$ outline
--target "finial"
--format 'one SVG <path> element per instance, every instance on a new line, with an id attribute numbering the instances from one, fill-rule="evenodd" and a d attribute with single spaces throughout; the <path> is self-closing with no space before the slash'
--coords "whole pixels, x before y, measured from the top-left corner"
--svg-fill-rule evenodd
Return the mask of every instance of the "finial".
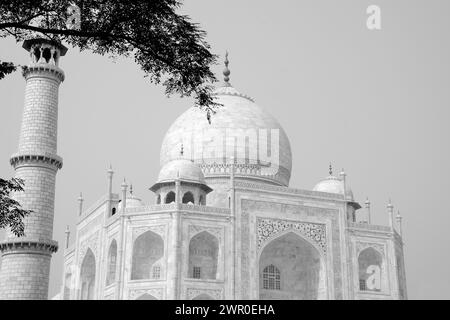
<path id="1" fill-rule="evenodd" d="M 65 245 L 65 249 L 68 249 L 69 245 L 70 234 L 69 225 L 67 225 L 66 228 L 65 232 L 66 238 Z"/>
<path id="2" fill-rule="evenodd" d="M 182 144 L 181 143 L 180 156 L 183 157 L 184 153 L 184 145 Z"/>
<path id="3" fill-rule="evenodd" d="M 131 182 L 130 184 L 130 194 L 132 197 L 133 193 L 133 186 Z"/>
<path id="4" fill-rule="evenodd" d="M 224 63 L 225 67 L 223 72 L 224 78 L 225 86 L 231 86 L 231 84 L 229 83 L 230 77 L 229 79 L 230 73 L 230 71 L 228 67 L 229 63 L 228 56 L 228 51 L 226 51 Z"/>
<path id="5" fill-rule="evenodd" d="M 122 184 L 121 185 L 122 189 L 126 189 L 127 187 L 126 181 L 124 177 Z"/>
<path id="6" fill-rule="evenodd" d="M 390 197 L 388 203 L 387 207 L 390 209 L 392 209 L 394 207 L 392 203 L 391 199 Z"/>
<path id="7" fill-rule="evenodd" d="M 108 173 L 113 173 L 112 165 L 110 164 L 108 171 Z"/>
<path id="8" fill-rule="evenodd" d="M 333 174 L 332 165 L 330 161 L 329 168 L 329 175 L 331 176 Z"/>
<path id="9" fill-rule="evenodd" d="M 366 197 L 366 199 L 365 203 L 366 207 L 369 207 L 370 205 L 370 201 L 368 197 Z"/>

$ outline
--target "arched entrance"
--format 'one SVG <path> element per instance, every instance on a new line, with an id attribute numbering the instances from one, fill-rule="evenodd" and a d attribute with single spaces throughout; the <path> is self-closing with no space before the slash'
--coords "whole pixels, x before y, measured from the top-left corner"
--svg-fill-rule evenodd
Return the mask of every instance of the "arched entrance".
<path id="1" fill-rule="evenodd" d="M 198 279 L 217 279 L 218 256 L 219 248 L 219 242 L 217 238 L 211 234 L 205 231 L 203 231 L 196 235 L 190 240 L 189 247 L 189 254 L 188 277 Z"/>
<path id="2" fill-rule="evenodd" d="M 161 276 L 162 271 L 161 269 L 164 252 L 164 241 L 161 236 L 151 231 L 147 231 L 138 237 L 135 241 L 133 246 L 132 261 L 131 280 L 151 279 L 158 275 L 158 280 Z"/>
<path id="3" fill-rule="evenodd" d="M 319 250 L 301 236 L 293 232 L 289 232 L 274 239 L 264 247 L 259 259 L 259 299 L 307 300 L 324 299 L 326 295 L 325 276 L 324 268 L 322 258 Z"/>
<path id="4" fill-rule="evenodd" d="M 81 293 L 80 300 L 94 300 L 95 285 L 96 267 L 95 257 L 91 249 L 88 249 L 82 263 L 81 268 L 80 280 L 81 288 Z"/>

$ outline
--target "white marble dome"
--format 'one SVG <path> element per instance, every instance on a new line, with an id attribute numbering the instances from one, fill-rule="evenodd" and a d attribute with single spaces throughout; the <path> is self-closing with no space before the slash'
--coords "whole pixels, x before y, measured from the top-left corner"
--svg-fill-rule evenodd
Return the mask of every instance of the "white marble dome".
<path id="1" fill-rule="evenodd" d="M 317 183 L 313 189 L 313 191 L 325 192 L 330 193 L 340 194 L 344 195 L 344 185 L 343 180 L 342 180 L 335 176 L 331 175 L 330 175 L 318 183 Z M 346 182 L 345 191 L 346 196 L 350 201 L 354 201 L 354 198 L 353 193 L 350 187 Z"/>
<path id="2" fill-rule="evenodd" d="M 171 182 L 178 178 L 183 181 L 196 183 L 205 184 L 205 180 L 204 175 L 200 167 L 193 162 L 189 160 L 185 159 L 176 159 L 170 161 L 162 166 L 158 178 L 158 183 Z"/>
<path id="3" fill-rule="evenodd" d="M 229 176 L 232 155 L 227 156 L 227 148 L 233 147 L 236 142 L 225 138 L 230 136 L 229 132 L 237 133 L 238 138 L 245 142 L 244 148 L 235 149 L 236 176 L 246 177 L 274 184 L 288 186 L 291 174 L 292 158 L 290 145 L 287 135 L 276 119 L 265 110 L 259 106 L 250 98 L 241 94 L 227 83 L 222 87 L 218 88 L 215 92 L 215 101 L 221 104 L 211 118 L 211 123 L 209 123 L 205 112 L 193 106 L 176 119 L 169 129 L 164 138 L 159 159 L 162 166 L 179 157 L 180 146 L 183 144 L 185 150 L 184 157 L 191 159 L 201 167 L 206 177 Z M 265 137 L 271 134 L 271 129 L 278 129 L 279 143 L 279 158 L 276 165 L 277 170 L 275 174 L 265 174 L 264 165 L 269 166 L 268 162 L 259 161 L 260 143 L 255 144 L 257 159 L 253 159 L 249 151 L 249 138 L 245 131 L 258 133 L 254 141 L 258 140 L 260 129 L 267 129 Z M 222 149 L 222 153 L 216 152 L 218 144 Z M 270 143 L 268 143 L 267 152 L 272 152 Z M 200 144 L 201 152 L 197 151 Z M 213 137 L 219 137 L 216 141 Z"/>

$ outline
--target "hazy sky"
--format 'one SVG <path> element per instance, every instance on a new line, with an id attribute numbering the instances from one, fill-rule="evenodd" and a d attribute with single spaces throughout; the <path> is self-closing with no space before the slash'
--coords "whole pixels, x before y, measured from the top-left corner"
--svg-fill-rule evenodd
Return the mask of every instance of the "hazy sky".
<path id="1" fill-rule="evenodd" d="M 261 1 L 188 0 L 182 10 L 205 29 L 214 52 L 222 55 L 228 48 L 230 55 L 231 83 L 240 91 L 251 96 L 278 119 L 290 139 L 293 156 L 291 187 L 310 189 L 327 174 L 330 160 L 338 169 L 344 167 L 356 197 L 362 204 L 368 195 L 372 202 L 373 223 L 388 224 L 386 205 L 390 197 L 403 216 L 408 294 L 411 299 L 449 299 L 450 271 L 450 211 L 446 202 L 450 194 L 450 129 L 448 123 L 450 116 L 450 2 L 446 0 L 339 0 L 297 0 Z M 159 170 L 159 150 L 164 134 L 176 117 L 191 105 L 192 99 L 166 98 L 162 87 L 150 84 L 133 60 L 118 59 L 115 63 L 107 58 L 70 48 L 67 56 L 62 58 L 60 65 L 66 72 L 66 80 L 60 87 L 58 153 L 64 160 L 64 166 L 57 176 L 54 238 L 64 247 L 64 229 L 68 224 L 73 232 L 77 216 L 77 196 L 82 190 L 87 207 L 107 191 L 106 169 L 111 162 L 115 173 L 115 192 L 124 176 L 132 182 L 136 194 L 149 204 L 155 199 L 148 189 L 155 181 Z M 18 72 L 0 82 L 0 177 L 14 175 L 8 159 L 17 149 L 24 96 L 25 81 Z M 28 63 L 27 53 L 11 40 L 0 40 L 0 60 Z M 60 288 L 62 277 L 62 249 L 52 259 L 50 296 L 55 295 Z M 370 32 L 366 27 L 366 7 L 372 4 L 381 6 L 382 30 Z M 222 64 L 213 68 L 221 79 Z"/>

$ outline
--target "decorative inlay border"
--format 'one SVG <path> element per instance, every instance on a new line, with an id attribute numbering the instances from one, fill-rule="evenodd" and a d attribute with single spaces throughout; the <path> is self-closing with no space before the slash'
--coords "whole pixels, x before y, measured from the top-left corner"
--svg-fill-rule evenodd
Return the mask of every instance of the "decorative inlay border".
<path id="1" fill-rule="evenodd" d="M 364 250 L 370 247 L 371 247 L 378 251 L 382 254 L 384 260 L 385 254 L 385 248 L 384 244 L 372 242 L 366 242 L 358 241 L 357 240 L 356 245 L 357 256 Z"/>
<path id="2" fill-rule="evenodd" d="M 327 193 L 323 192 L 306 190 L 291 188 L 283 186 L 279 186 L 263 184 L 237 180 L 235 183 L 235 187 L 239 187 L 244 188 L 251 189 L 255 191 L 260 190 L 280 192 L 287 194 L 292 194 L 308 196 L 327 198 L 339 200 L 343 200 L 344 199 L 343 195 L 339 194 Z"/>
<path id="3" fill-rule="evenodd" d="M 79 251 L 80 263 L 82 263 L 82 258 L 83 260 L 86 253 L 88 248 L 90 248 L 93 252 L 96 257 L 99 255 L 97 255 L 98 243 L 99 231 L 96 231 L 95 233 L 90 236 L 86 240 L 81 243 Z"/>
<path id="4" fill-rule="evenodd" d="M 322 252 L 326 254 L 327 251 L 326 228 L 325 224 L 299 222 L 284 220 L 265 218 L 257 218 L 257 247 L 259 251 L 264 244 L 264 243 L 274 236 L 284 231 L 291 230 L 299 232 L 301 234 L 318 245 Z"/>
<path id="5" fill-rule="evenodd" d="M 218 228 L 206 226 L 196 225 L 189 225 L 189 229 L 188 233 L 189 235 L 189 239 L 191 239 L 191 237 L 199 233 L 204 231 L 208 232 L 216 237 L 219 241 L 219 243 L 221 242 L 222 234 L 222 228 Z"/>
<path id="6" fill-rule="evenodd" d="M 159 300 L 162 300 L 163 298 L 163 288 L 148 288 L 146 289 L 133 289 L 129 291 L 129 300 L 134 300 L 139 297 L 145 294 L 148 294 L 154 297 Z"/>
<path id="7" fill-rule="evenodd" d="M 222 300 L 223 298 L 223 290 L 221 289 L 213 289 L 193 288 L 188 288 L 186 292 L 186 296 L 188 300 L 191 300 L 198 296 L 202 294 L 205 294 L 210 296 L 215 300 Z"/>
<path id="8" fill-rule="evenodd" d="M 132 235 L 133 241 L 142 234 L 148 231 L 151 231 L 157 234 L 163 238 L 164 239 L 165 237 L 166 225 L 162 224 L 164 225 L 153 225 L 147 226 L 133 227 L 132 231 Z"/>

